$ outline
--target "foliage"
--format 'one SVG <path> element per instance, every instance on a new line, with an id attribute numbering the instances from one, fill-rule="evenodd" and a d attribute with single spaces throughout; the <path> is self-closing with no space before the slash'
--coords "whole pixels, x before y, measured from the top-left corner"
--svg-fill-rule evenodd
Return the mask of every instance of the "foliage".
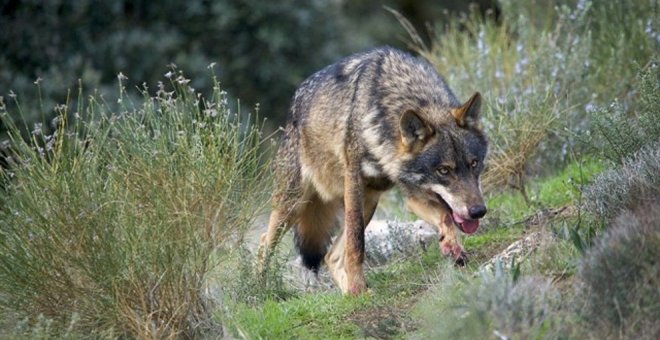
<path id="1" fill-rule="evenodd" d="M 658 60 L 654 60 L 637 76 L 637 82 L 634 87 L 637 97 L 631 105 L 635 110 L 628 110 L 618 101 L 612 102 L 610 106 L 600 108 L 591 113 L 594 123 L 594 131 L 589 142 L 603 157 L 615 163 L 620 164 L 629 156 L 635 153 L 644 146 L 660 140 L 660 121 L 657 116 L 660 111 L 660 67 Z"/>
<path id="2" fill-rule="evenodd" d="M 526 276 L 514 280 L 514 273 L 496 267 L 494 272 L 485 272 L 475 279 L 456 273 L 443 275 L 437 285 L 432 288 L 417 307 L 416 312 L 420 319 L 420 328 L 417 334 L 418 338 L 459 339 L 479 339 L 496 337 L 501 338 L 542 338 L 550 332 L 556 332 L 561 319 L 558 302 L 561 296 L 546 278 Z"/>
<path id="3" fill-rule="evenodd" d="M 617 97 L 628 98 L 632 93 L 630 88 L 637 70 L 656 55 L 658 43 L 657 10 L 651 1 L 638 2 L 622 15 L 612 2 L 598 1 L 580 1 L 573 6 L 531 0 L 522 4 L 501 0 L 503 20 L 499 25 L 495 20 L 474 15 L 448 22 L 438 33 L 430 48 L 418 44 L 415 48 L 435 65 L 461 98 L 466 98 L 474 91 L 483 91 L 485 101 L 482 111 L 485 129 L 491 139 L 491 150 L 488 167 L 483 177 L 485 189 L 490 190 L 509 185 L 519 189 L 527 201 L 526 176 L 552 170 L 546 164 L 560 164 L 566 160 L 570 149 L 579 149 L 576 137 L 587 132 L 589 125 L 587 110 Z M 619 79 L 614 87 L 607 79 Z M 614 20 L 621 15 L 631 20 Z"/>
<path id="4" fill-rule="evenodd" d="M 228 91 L 251 105 L 259 102 L 270 118 L 280 122 L 284 117 L 295 86 L 312 72 L 347 52 L 341 40 L 346 33 L 339 6 L 333 2 L 292 0 L 274 2 L 233 0 L 213 2 L 198 0 L 184 2 L 169 0 L 156 3 L 140 1 L 69 1 L 55 0 L 46 2 L 14 1 L 0 5 L 0 44 L 3 50 L 0 60 L 0 87 L 3 92 L 11 90 L 22 98 L 25 105 L 24 117 L 30 125 L 41 118 L 38 114 L 37 98 L 30 96 L 32 83 L 38 79 L 44 79 L 41 90 L 45 108 L 50 109 L 66 97 L 68 89 L 77 86 L 79 78 L 85 88 L 97 88 L 107 96 L 113 97 L 112 85 L 117 74 L 121 72 L 132 76 L 125 83 L 130 92 L 143 83 L 154 87 L 171 62 L 191 76 L 192 86 L 206 94 L 211 93 L 213 84 L 204 76 L 207 65 L 217 61 L 219 77 Z"/>
<path id="5" fill-rule="evenodd" d="M 215 82 L 213 95 L 206 100 L 186 85 L 189 81 L 179 74 L 173 81 L 172 92 L 163 84 L 152 98 L 145 89 L 142 105 L 132 106 L 120 81 L 120 112 L 113 112 L 96 95 L 78 102 L 75 107 L 61 106 L 59 116 L 52 123 L 56 128 L 53 134 L 45 135 L 39 124 L 33 128 L 30 141 L 24 141 L 4 106 L 0 114 L 10 133 L 7 151 L 9 167 L 0 173 L 4 185 L 0 207 L 0 318 L 7 323 L 22 320 L 31 325 L 39 322 L 38 317 L 47 320 L 53 335 L 65 333 L 159 338 L 196 335 L 213 326 L 210 317 L 213 302 L 207 292 L 207 273 L 221 259 L 216 252 L 241 240 L 243 233 L 265 200 L 268 177 L 262 156 L 260 131 L 247 116 L 228 110 L 226 95 Z"/>
<path id="6" fill-rule="evenodd" d="M 631 157 L 625 160 L 621 166 L 606 171 L 595 179 L 593 183 L 585 189 L 585 207 L 594 215 L 609 219 L 617 216 L 620 212 L 657 199 L 660 195 L 660 180 L 658 175 L 660 171 L 660 141 L 648 145 Z"/>
<path id="7" fill-rule="evenodd" d="M 484 219 L 492 224 L 500 224 L 507 225 L 517 223 L 535 213 L 539 207 L 546 209 L 561 208 L 575 203 L 580 200 L 580 196 L 582 192 L 604 168 L 602 162 L 594 158 L 584 158 L 568 163 L 563 169 L 559 169 L 552 175 L 535 178 L 529 185 L 529 196 L 536 204 L 532 206 L 526 206 L 523 198 L 510 191 L 506 191 L 489 195 L 488 204 L 489 212 Z"/>
<path id="8" fill-rule="evenodd" d="M 600 217 L 607 230 L 588 248 L 583 246 L 585 253 L 580 266 L 579 276 L 585 287 L 584 299 L 586 308 L 582 312 L 585 324 L 599 337 L 644 338 L 657 338 L 660 332 L 654 317 L 660 312 L 658 305 L 658 265 L 660 238 L 658 220 L 660 213 L 658 202 L 660 195 L 660 184 L 657 177 L 660 172 L 660 126 L 657 115 L 660 105 L 660 74 L 656 59 L 647 65 L 638 76 L 635 86 L 635 100 L 625 104 L 615 101 L 608 107 L 594 111 L 595 132 L 590 141 L 602 156 L 610 161 L 614 166 L 597 177 L 591 185 L 586 188 L 584 206 L 595 216 Z"/>
<path id="9" fill-rule="evenodd" d="M 660 333 L 660 327 L 657 323 L 657 316 L 660 312 L 660 294 L 658 290 L 660 283 L 660 270 L 658 264 L 660 257 L 660 206 L 657 200 L 650 202 L 638 202 L 636 206 L 619 214 L 605 233 L 588 252 L 581 262 L 579 275 L 586 289 L 586 308 L 582 310 L 582 314 L 593 331 L 607 337 L 611 337 L 615 334 L 623 338 L 656 338 Z"/>

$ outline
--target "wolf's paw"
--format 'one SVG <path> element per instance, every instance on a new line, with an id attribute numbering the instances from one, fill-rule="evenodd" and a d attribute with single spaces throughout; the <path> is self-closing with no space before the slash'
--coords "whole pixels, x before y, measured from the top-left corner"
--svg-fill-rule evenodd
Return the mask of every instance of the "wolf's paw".
<path id="1" fill-rule="evenodd" d="M 353 282 L 349 285 L 348 294 L 355 296 L 359 295 L 363 293 L 367 292 L 367 288 L 368 288 L 365 281 L 363 280 L 359 280 L 355 282 Z"/>
<path id="2" fill-rule="evenodd" d="M 441 241 L 440 244 L 443 255 L 450 256 L 455 260 L 455 264 L 458 266 L 466 266 L 468 258 L 467 254 L 462 247 L 462 246 L 454 242 L 445 241 Z"/>
<path id="3" fill-rule="evenodd" d="M 468 261 L 468 256 L 466 252 L 464 251 L 463 250 L 459 256 L 460 257 L 455 258 L 455 260 L 454 264 L 457 266 L 463 267 L 463 266 L 467 265 Z"/>

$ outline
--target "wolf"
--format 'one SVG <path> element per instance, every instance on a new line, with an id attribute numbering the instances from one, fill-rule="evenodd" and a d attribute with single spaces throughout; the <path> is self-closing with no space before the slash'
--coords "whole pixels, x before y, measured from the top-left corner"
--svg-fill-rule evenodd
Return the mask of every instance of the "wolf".
<path id="1" fill-rule="evenodd" d="M 367 289 L 363 266 L 365 254 L 365 228 L 374 214 L 380 197 L 386 191 L 397 185 L 405 197 L 407 207 L 420 217 L 439 228 L 442 253 L 453 256 L 458 264 L 464 264 L 467 258 L 458 238 L 457 229 L 467 234 L 477 232 L 479 220 L 487 213 L 479 183 L 488 147 L 487 139 L 480 125 L 481 95 L 477 91 L 465 103 L 459 102 L 443 79 L 427 61 L 390 47 L 383 47 L 352 55 L 324 68 L 303 81 L 294 95 L 280 145 L 274 161 L 275 179 L 268 230 L 261 236 L 259 258 L 262 268 L 285 232 L 294 226 L 294 240 L 305 266 L 317 272 L 323 260 L 343 294 L 360 294 Z M 341 210 L 344 228 L 333 242 L 333 231 L 339 227 Z"/>

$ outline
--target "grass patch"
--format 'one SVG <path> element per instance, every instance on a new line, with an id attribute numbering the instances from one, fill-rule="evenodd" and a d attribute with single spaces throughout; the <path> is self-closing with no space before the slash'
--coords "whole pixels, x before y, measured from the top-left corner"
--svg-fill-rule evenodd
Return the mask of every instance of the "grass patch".
<path id="1" fill-rule="evenodd" d="M 318 293 L 311 296 L 304 296 L 288 299 L 284 301 L 268 300 L 263 305 L 255 306 L 243 304 L 237 305 L 230 315 L 232 319 L 228 320 L 234 335 L 244 338 L 277 338 L 281 339 L 296 338 L 303 338 L 318 339 L 330 337 L 338 338 L 343 337 L 354 337 L 360 329 L 356 325 L 346 321 L 346 316 L 365 307 L 372 298 L 367 293 L 357 298 L 346 297 L 336 293 Z"/>
<path id="2" fill-rule="evenodd" d="M 605 166 L 601 160 L 587 157 L 578 161 L 572 162 L 555 174 L 538 179 L 530 184 L 530 195 L 533 204 L 529 205 L 518 191 L 507 191 L 491 194 L 488 200 L 489 212 L 486 219 L 492 224 L 499 225 L 506 225 L 519 222 L 533 214 L 540 208 L 557 208 L 575 203 L 580 197 L 582 188 L 590 183 L 595 175 L 603 171 Z"/>
<path id="3" fill-rule="evenodd" d="M 86 337 L 102 335 L 159 338 L 182 336 L 193 337 L 218 328 L 209 318 L 215 302 L 206 292 L 208 272 L 220 258 L 217 251 L 238 242 L 264 201 L 268 178 L 260 150 L 261 140 L 260 130 L 242 115 L 230 111 L 226 104 L 226 96 L 217 83 L 211 98 L 203 99 L 186 85 L 188 80 L 179 75 L 169 90 L 163 85 L 153 97 L 145 91 L 143 105 L 132 107 L 120 82 L 120 112 L 112 112 L 100 98 L 93 96 L 73 107 L 62 106 L 58 117 L 52 124 L 57 129 L 47 136 L 39 125 L 33 128 L 28 141 L 24 140 L 3 106 L 0 115 L 10 134 L 5 151 L 9 166 L 0 173 L 2 184 L 0 204 L 0 318 L 7 325 L 21 321 L 30 326 L 48 325 L 48 336 L 75 334 Z M 19 330 L 17 336 L 28 335 Z"/>
<path id="4" fill-rule="evenodd" d="M 296 295 L 283 299 L 268 299 L 261 303 L 253 304 L 236 301 L 227 311 L 218 317 L 228 324 L 234 336 L 246 338 L 328 338 L 383 337 L 387 338 L 399 335 L 414 328 L 415 324 L 408 314 L 409 307 L 416 301 L 419 292 L 425 290 L 432 277 L 452 261 L 441 256 L 437 244 L 418 257 L 402 259 L 392 262 L 387 265 L 366 270 L 369 292 L 358 297 L 345 297 L 339 291 Z"/>
<path id="5" fill-rule="evenodd" d="M 470 256 L 469 258 L 472 263 L 479 264 L 487 260 L 504 249 L 505 247 L 519 239 L 525 234 L 525 230 L 524 226 L 513 226 L 515 227 L 501 228 L 494 230 L 489 230 L 485 232 L 463 238 L 463 244 Z"/>

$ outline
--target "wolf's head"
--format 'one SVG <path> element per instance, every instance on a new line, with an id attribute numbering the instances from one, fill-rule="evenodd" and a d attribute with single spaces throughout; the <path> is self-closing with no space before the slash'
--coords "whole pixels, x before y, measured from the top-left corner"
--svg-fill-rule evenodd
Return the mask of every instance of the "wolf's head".
<path id="1" fill-rule="evenodd" d="M 479 225 L 479 221 L 487 212 L 480 188 L 479 177 L 484 168 L 484 161 L 487 151 L 487 141 L 480 127 L 479 116 L 481 98 L 480 93 L 476 93 L 461 107 L 434 110 L 446 112 L 426 112 L 422 114 L 413 110 L 406 111 L 401 117 L 399 126 L 401 135 L 400 152 L 406 154 L 406 161 L 402 162 L 398 179 L 400 186 L 405 193 L 418 199 L 427 200 L 439 203 L 451 211 L 451 215 L 456 225 L 464 232 L 470 234 L 475 232 Z M 428 119 L 431 114 L 444 116 L 444 119 Z"/>

